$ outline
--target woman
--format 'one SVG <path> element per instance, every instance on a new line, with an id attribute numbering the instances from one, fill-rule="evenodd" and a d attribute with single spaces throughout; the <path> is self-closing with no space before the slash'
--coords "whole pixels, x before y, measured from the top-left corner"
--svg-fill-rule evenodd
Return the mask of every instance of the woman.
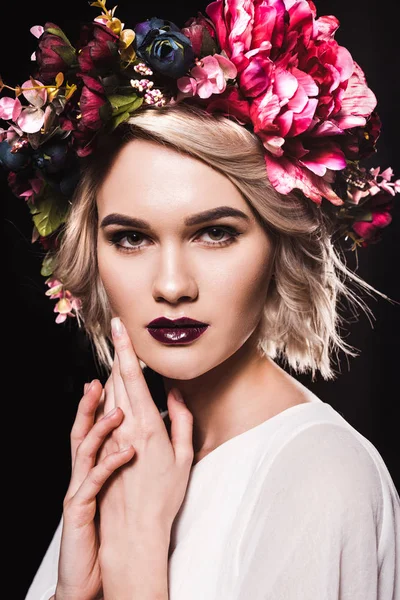
<path id="1" fill-rule="evenodd" d="M 296 372 L 320 372 L 325 379 L 333 378 L 331 355 L 339 349 L 353 354 L 338 332 L 338 299 L 342 294 L 355 305 L 368 309 L 345 282 L 345 278 L 366 290 L 373 289 L 345 267 L 332 243 L 339 214 L 322 211 L 315 197 L 322 191 L 332 204 L 341 200 L 327 179 L 305 176 L 296 162 L 297 186 L 285 193 L 277 188 L 291 185 L 291 166 L 273 158 L 281 141 L 263 132 L 257 135 L 240 120 L 208 112 L 204 104 L 180 101 L 133 111 L 110 131 L 97 133 L 94 150 L 84 157 L 84 129 L 74 128 L 76 149 L 84 163 L 59 245 L 53 252 L 53 276 L 48 282 L 60 316 L 74 315 L 81 319 L 109 376 L 104 387 L 96 379 L 85 389 L 71 433 L 72 473 L 60 523 L 25 600 L 118 598 L 225 599 L 396 599 L 399 595 L 400 500 L 393 481 L 377 449 L 333 409 L 286 372 L 273 360 L 282 356 Z M 162 378 L 169 410 L 160 414 L 141 371 L 147 366 Z M 84 124 L 86 106 L 100 89 L 86 76 L 80 102 Z M 221 2 L 214 2 L 209 10 L 222 44 Z M 181 81 L 179 89 L 191 99 L 190 86 L 198 85 L 200 74 L 192 70 L 196 82 Z M 231 109 L 243 118 L 247 117 L 237 97 L 230 96 Z M 178 322 L 175 328 L 156 319 L 196 319 L 197 325 Z M 223 53 L 218 66 L 232 78 L 234 71 Z M 330 169 L 340 156 L 331 145 Z M 312 96 L 311 82 L 295 71 Z M 136 29 L 138 50 L 144 28 Z"/>
<path id="2" fill-rule="evenodd" d="M 270 359 L 271 349 L 285 343 L 292 366 L 316 368 L 330 376 L 328 347 L 342 343 L 335 333 L 337 292 L 349 293 L 336 273 L 339 263 L 318 208 L 293 196 L 285 204 L 266 179 L 261 148 L 254 136 L 232 121 L 204 114 L 199 108 L 179 106 L 140 113 L 108 137 L 85 170 L 76 201 L 72 208 L 55 273 L 86 305 L 85 324 L 105 362 L 111 319 L 118 317 L 123 337 L 113 337 L 117 352 L 102 402 L 102 385 L 96 380 L 82 399 L 72 434 L 73 472 L 64 507 L 64 532 L 61 524 L 26 598 L 41 598 L 56 592 L 56 598 L 73 597 L 95 598 L 101 591 L 101 574 L 110 581 L 103 597 L 167 596 L 167 557 L 171 598 L 233 598 L 338 597 L 338 588 L 355 598 L 392 598 L 399 580 L 394 561 L 398 545 L 399 501 L 393 482 L 377 450 L 328 404 L 322 401 Z M 100 503 L 100 538 L 117 538 L 94 562 L 96 496 L 109 475 L 126 463 L 133 479 L 116 479 L 103 498 L 118 489 L 103 517 Z M 135 357 L 162 376 L 168 400 L 167 430 L 151 398 Z M 125 484 L 127 500 L 137 487 L 143 491 L 131 506 L 132 516 L 140 514 L 145 535 L 131 523 L 128 539 L 124 540 L 127 522 L 116 523 Z M 148 324 L 158 317 L 195 319 L 203 324 L 196 329 L 151 329 Z M 87 532 L 90 517 L 91 536 L 75 539 L 77 523 Z M 139 424 L 147 429 L 154 448 L 139 436 Z M 178 388 L 187 406 L 175 403 L 171 390 Z M 127 548 L 138 537 L 142 540 L 139 553 Z M 175 464 L 166 435 L 168 429 L 175 452 Z M 195 217 L 207 211 L 216 211 L 214 218 Z M 129 556 L 128 575 L 120 554 Z M 105 439 L 106 444 L 96 462 L 96 453 Z M 87 260 L 97 247 L 97 261 Z M 62 547 L 57 582 L 58 548 Z M 90 502 L 82 515 L 81 501 Z M 155 559 L 150 567 L 147 552 Z"/>

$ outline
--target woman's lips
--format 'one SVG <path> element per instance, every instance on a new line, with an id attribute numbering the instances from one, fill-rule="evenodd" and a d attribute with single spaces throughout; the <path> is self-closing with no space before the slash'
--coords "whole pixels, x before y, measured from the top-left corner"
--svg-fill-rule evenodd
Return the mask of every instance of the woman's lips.
<path id="1" fill-rule="evenodd" d="M 201 336 L 205 332 L 208 327 L 208 326 L 188 327 L 189 326 L 181 327 L 147 327 L 147 329 L 152 336 L 157 340 L 163 343 L 170 344 L 183 344 L 191 342 Z"/>

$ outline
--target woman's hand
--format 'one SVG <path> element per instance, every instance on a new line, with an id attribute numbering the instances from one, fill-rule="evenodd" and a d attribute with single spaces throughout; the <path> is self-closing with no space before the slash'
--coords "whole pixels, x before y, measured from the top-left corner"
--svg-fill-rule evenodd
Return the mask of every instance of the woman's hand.
<path id="1" fill-rule="evenodd" d="M 126 449 L 118 448 L 96 464 L 100 447 L 109 434 L 119 426 L 123 419 L 123 411 L 119 407 L 96 422 L 96 411 L 102 396 L 103 389 L 99 380 L 94 380 L 80 401 L 71 433 L 71 448 L 72 470 L 70 482 L 63 504 L 63 524 L 58 571 L 58 581 L 55 596 L 56 600 L 94 600 L 102 597 L 102 584 L 98 554 L 99 546 L 97 527 L 94 520 L 96 513 L 96 496 L 110 475 L 133 457 L 134 449 L 130 444 Z"/>
<path id="2" fill-rule="evenodd" d="M 139 541 L 160 531 L 160 537 L 169 543 L 171 527 L 184 499 L 194 455 L 193 446 L 193 416 L 184 403 L 177 400 L 171 389 L 167 399 L 171 428 L 171 440 L 164 422 L 149 390 L 126 329 L 119 319 L 113 319 L 113 338 L 115 350 L 114 361 L 111 374 L 105 386 L 105 401 L 104 408 L 106 412 L 118 406 L 124 411 L 124 419 L 121 425 L 113 430 L 102 449 L 104 455 L 115 452 L 118 448 L 132 444 L 136 453 L 132 461 L 114 473 L 99 496 L 101 552 L 105 551 L 106 565 L 114 562 L 112 556 L 126 557 Z"/>

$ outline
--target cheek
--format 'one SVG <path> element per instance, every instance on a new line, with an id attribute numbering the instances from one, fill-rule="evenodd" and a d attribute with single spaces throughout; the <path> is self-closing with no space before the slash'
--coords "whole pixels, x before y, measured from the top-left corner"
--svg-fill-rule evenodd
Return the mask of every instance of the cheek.
<path id="1" fill-rule="evenodd" d="M 223 313 L 221 318 L 226 325 L 231 327 L 232 334 L 236 337 L 248 334 L 249 330 L 253 330 L 260 318 L 265 302 L 271 277 L 273 251 L 271 245 L 261 238 L 258 243 L 253 244 L 242 256 L 236 257 L 234 269 L 232 265 L 219 273 L 218 283 L 215 287 L 215 310 Z"/>
<path id="2" fill-rule="evenodd" d="M 132 263 L 128 258 L 116 256 L 113 249 L 105 248 L 99 244 L 97 255 L 99 275 L 105 289 L 111 308 L 114 313 L 122 316 L 127 307 L 138 297 L 137 290 L 141 288 L 141 283 L 136 275 L 132 270 Z"/>

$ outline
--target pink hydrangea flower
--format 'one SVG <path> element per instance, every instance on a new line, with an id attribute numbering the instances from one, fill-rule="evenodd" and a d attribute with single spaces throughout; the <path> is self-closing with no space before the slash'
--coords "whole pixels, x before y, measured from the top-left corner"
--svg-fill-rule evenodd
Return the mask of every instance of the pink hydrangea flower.
<path id="1" fill-rule="evenodd" d="M 183 93 L 178 98 L 178 100 L 185 96 L 192 96 L 197 95 L 201 98 L 208 98 L 213 94 L 219 94 L 225 91 L 228 79 L 235 79 L 237 72 L 236 66 L 230 60 L 219 54 L 206 56 L 197 62 L 196 66 L 191 69 L 190 76 L 183 76 L 177 80 L 178 89 Z"/>

